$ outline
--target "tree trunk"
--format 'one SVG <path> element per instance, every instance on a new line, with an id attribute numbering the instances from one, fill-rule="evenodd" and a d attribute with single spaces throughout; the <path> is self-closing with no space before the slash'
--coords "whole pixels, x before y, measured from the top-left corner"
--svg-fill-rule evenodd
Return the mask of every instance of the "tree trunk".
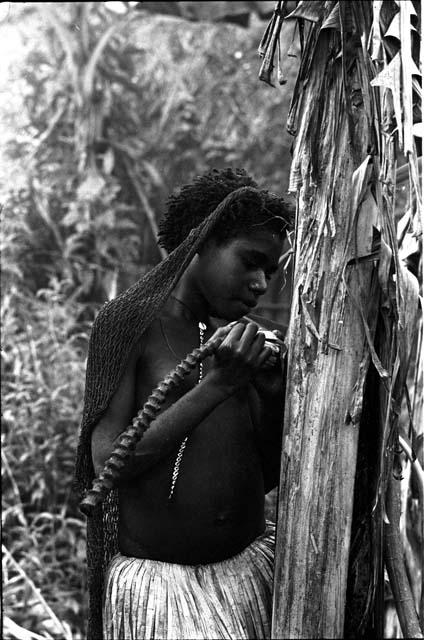
<path id="1" fill-rule="evenodd" d="M 351 636 L 357 619 L 362 633 L 383 628 L 376 616 L 376 592 L 381 600 L 382 548 L 389 573 L 404 634 L 408 634 L 412 597 L 403 605 L 407 585 L 401 555 L 384 540 L 382 524 L 384 497 L 392 471 L 390 451 L 399 445 L 397 418 L 401 404 L 418 305 L 417 284 L 407 277 L 398 253 L 403 237 L 396 238 L 395 200 L 397 142 L 407 158 L 410 180 L 410 210 L 403 216 L 419 237 L 418 211 L 422 202 L 413 129 L 413 115 L 419 91 L 416 86 L 418 41 L 413 39 L 418 9 L 408 0 L 401 2 L 335 1 L 297 2 L 294 10 L 286 16 L 287 3 L 280 1 L 259 48 L 263 61 L 259 77 L 271 84 L 275 66 L 280 83 L 284 81 L 279 58 L 284 42 L 278 43 L 283 19 L 298 19 L 302 53 L 298 77 L 288 117 L 288 130 L 295 135 L 289 190 L 297 193 L 297 209 L 293 298 L 288 336 L 289 356 L 277 525 L 272 638 L 344 637 Z M 344 627 L 349 555 L 351 563 L 351 577 L 360 577 L 349 589 L 348 624 Z M 366 497 L 357 470 L 366 467 L 369 481 Z M 355 544 L 350 548 L 356 472 Z M 363 540 L 367 547 L 373 570 L 366 569 L 367 550 L 356 548 Z M 362 416 L 361 455 L 357 466 L 359 424 Z M 362 411 L 366 378 L 371 392 Z M 373 450 L 363 455 L 367 434 Z M 367 380 L 371 358 L 374 368 Z"/>
<path id="2" fill-rule="evenodd" d="M 369 177 L 367 153 L 372 145 L 360 89 L 362 80 L 356 64 L 346 75 L 346 67 L 336 58 L 340 34 L 322 29 L 317 41 L 303 95 L 290 182 L 298 190 L 298 210 L 294 286 L 289 338 L 288 374 L 278 515 L 272 638 L 338 638 L 343 636 L 345 603 L 359 426 L 363 389 L 370 356 L 364 324 L 368 322 L 369 337 L 375 328 L 378 292 L 373 262 L 351 260 L 371 253 L 373 197 L 370 192 L 364 199 Z M 350 115 L 346 109 L 346 99 L 350 106 Z M 361 200 L 368 204 L 360 209 Z"/>

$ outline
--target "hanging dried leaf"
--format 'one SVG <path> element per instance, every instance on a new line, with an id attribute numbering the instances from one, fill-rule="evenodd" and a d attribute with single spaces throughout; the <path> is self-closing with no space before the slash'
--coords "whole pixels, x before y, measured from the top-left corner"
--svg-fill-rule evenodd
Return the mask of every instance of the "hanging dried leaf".
<path id="1" fill-rule="evenodd" d="M 404 0 L 400 5 L 400 28 L 402 60 L 402 95 L 403 121 L 398 120 L 398 128 L 403 127 L 403 148 L 405 155 L 414 152 L 413 133 L 412 134 L 413 120 L 413 98 L 412 75 L 421 75 L 412 57 L 411 20 L 411 16 L 417 15 L 411 0 Z"/>
<path id="2" fill-rule="evenodd" d="M 396 13 L 384 35 L 385 38 L 391 37 L 394 38 L 400 42 L 401 40 L 401 22 L 400 13 Z M 411 24 L 410 29 L 416 33 L 418 33 L 417 29 Z"/>
<path id="3" fill-rule="evenodd" d="M 373 2 L 300 2 L 286 18 L 308 23 L 300 68 L 287 123 L 289 132 L 295 135 L 289 188 L 298 194 L 298 214 L 294 303 L 290 328 L 289 367 L 290 387 L 287 398 L 290 426 L 280 490 L 280 508 L 286 518 L 304 517 L 302 524 L 314 528 L 313 517 L 302 502 L 302 492 L 296 493 L 300 471 L 294 459 L 300 456 L 309 475 L 313 473 L 314 435 L 321 427 L 313 418 L 319 414 L 321 385 L 326 365 L 320 353 L 331 359 L 333 352 L 328 350 L 329 338 L 341 347 L 340 359 L 351 340 L 343 333 L 347 319 L 344 315 L 336 331 L 334 319 L 342 317 L 339 305 L 343 298 L 343 315 L 348 303 L 342 296 L 347 292 L 351 303 L 350 320 L 354 309 L 363 330 L 357 348 L 365 342 L 363 357 L 355 365 L 355 379 L 349 389 L 354 393 L 346 407 L 347 424 L 356 424 L 361 416 L 366 376 L 370 360 L 377 381 L 374 392 L 382 398 L 379 413 L 372 416 L 380 434 L 374 458 L 373 482 L 376 486 L 373 535 L 379 538 L 382 528 L 383 498 L 391 472 L 391 461 L 387 455 L 387 447 L 396 446 L 396 407 L 400 400 L 399 390 L 409 357 L 410 339 L 415 330 L 417 295 L 412 282 L 408 282 L 397 246 L 395 216 L 397 142 L 404 153 L 413 195 L 410 203 L 411 211 L 402 231 L 405 248 L 412 246 L 405 230 L 411 224 L 417 233 L 417 217 L 414 207 L 421 208 L 421 194 L 413 135 L 421 130 L 413 122 L 414 99 L 422 93 L 412 43 L 412 35 L 416 29 L 415 11 L 410 1 L 392 3 L 377 0 Z M 303 602 L 302 583 L 297 579 L 304 569 L 282 553 L 276 572 L 284 587 L 279 593 L 274 633 L 283 637 L 291 632 L 309 634 L 312 628 L 322 634 L 326 623 Z M 294 553 L 307 558 L 309 568 L 313 563 L 314 553 L 326 553 L 323 547 L 298 543 L 281 520 L 281 535 Z M 382 568 L 380 555 L 374 559 L 361 627 L 364 631 L 372 613 L 376 587 Z M 294 581 L 299 603 L 289 605 L 284 599 L 288 584 L 285 579 Z M 310 482 L 310 492 L 322 479 L 322 465 Z M 360 278 L 367 266 L 372 272 L 372 278 L 365 287 Z M 342 224 L 339 202 L 348 193 Z M 336 390 L 338 376 L 333 369 L 334 377 L 325 386 Z M 343 253 L 336 258 L 341 236 L 345 241 Z M 331 509 L 330 501 L 322 500 L 322 518 L 326 508 Z M 322 610 L 322 597 L 311 609 Z M 325 419 L 327 434 L 333 413 Z M 404 635 L 411 629 L 403 617 Z M 369 518 L 369 505 L 364 505 L 364 517 Z M 346 376 L 349 369 L 346 362 L 341 375 Z M 342 473 L 345 484 L 347 476 L 346 463 Z M 290 454 L 299 442 L 296 457 Z M 337 463 L 336 455 L 332 460 L 333 472 Z M 320 573 L 321 587 L 326 582 Z M 326 572 L 331 561 L 327 555 Z M 337 634 L 335 625 L 329 633 Z M 335 405 L 340 406 L 339 394 Z"/>
<path id="4" fill-rule="evenodd" d="M 307 20 L 315 23 L 321 20 L 323 16 L 324 8 L 324 2 L 318 2 L 315 0 L 300 0 L 297 5 L 295 9 L 284 18 L 287 19 L 293 19 L 298 18 Z"/>
<path id="5" fill-rule="evenodd" d="M 382 60 L 383 45 L 381 32 L 380 25 L 380 16 L 382 5 L 383 0 L 374 0 L 373 5 L 373 12 L 371 32 L 371 61 Z"/>
<path id="6" fill-rule="evenodd" d="M 278 1 L 273 16 L 259 47 L 259 54 L 263 57 L 263 61 L 259 71 L 259 79 L 272 86 L 274 86 L 272 79 L 273 75 L 275 54 L 279 48 L 280 33 L 283 19 L 285 2 Z M 279 65 L 279 55 L 277 64 Z"/>
<path id="7" fill-rule="evenodd" d="M 391 61 L 371 82 L 371 86 L 380 86 L 386 89 L 390 89 L 392 93 L 395 114 L 396 120 L 399 126 L 399 137 L 400 145 L 403 146 L 402 110 L 401 97 L 401 56 L 398 52 Z"/>
<path id="8" fill-rule="evenodd" d="M 356 223 L 356 227 L 352 241 L 350 251 L 347 256 L 348 262 L 367 257 L 374 259 L 378 257 L 379 238 L 380 218 L 379 210 L 370 188 L 368 188 L 366 195 L 359 209 Z"/>
<path id="9" fill-rule="evenodd" d="M 338 1 L 329 15 L 322 24 L 321 29 L 336 29 L 340 31 L 341 27 L 340 18 L 340 7 Z"/>
<path id="10" fill-rule="evenodd" d="M 389 310 L 393 299 L 392 293 L 389 293 L 389 287 L 393 288 L 393 282 L 391 278 L 393 274 L 392 267 L 393 253 L 391 249 L 384 239 L 381 239 L 380 257 L 378 267 L 378 274 L 380 286 L 383 294 L 382 306 L 386 306 Z"/>
<path id="11" fill-rule="evenodd" d="M 398 338 L 400 366 L 400 384 L 403 388 L 407 372 L 411 355 L 411 350 L 413 343 L 413 339 L 416 333 L 417 324 L 417 320 L 419 312 L 419 285 L 416 277 L 401 263 L 400 268 L 397 274 L 398 285 L 402 293 L 399 307 L 398 308 L 399 319 L 398 332 Z"/>
<path id="12" fill-rule="evenodd" d="M 370 163 L 371 157 L 367 156 L 358 168 L 353 172 L 352 181 L 352 212 L 355 214 L 366 190 L 368 181 L 367 174 L 369 175 Z"/>

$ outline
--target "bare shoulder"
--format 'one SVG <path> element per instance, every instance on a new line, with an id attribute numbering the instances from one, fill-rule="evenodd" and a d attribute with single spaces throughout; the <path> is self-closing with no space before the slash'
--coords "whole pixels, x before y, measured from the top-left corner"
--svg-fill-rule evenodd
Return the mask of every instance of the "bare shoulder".
<path id="1" fill-rule="evenodd" d="M 142 360 L 148 359 L 155 354 L 157 350 L 163 342 L 163 319 L 159 316 L 152 320 L 152 322 L 147 326 L 139 340 L 138 347 L 138 358 Z"/>

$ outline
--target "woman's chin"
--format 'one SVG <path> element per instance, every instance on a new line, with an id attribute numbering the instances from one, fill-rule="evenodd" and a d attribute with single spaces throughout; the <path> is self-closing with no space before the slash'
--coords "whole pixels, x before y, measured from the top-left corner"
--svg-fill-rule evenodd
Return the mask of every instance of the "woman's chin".
<path id="1" fill-rule="evenodd" d="M 230 322 L 238 320 L 249 313 L 252 312 L 252 308 L 248 305 L 240 301 L 236 301 L 234 302 L 229 302 L 227 306 L 222 306 L 218 309 L 211 310 L 210 315 L 213 317 Z"/>

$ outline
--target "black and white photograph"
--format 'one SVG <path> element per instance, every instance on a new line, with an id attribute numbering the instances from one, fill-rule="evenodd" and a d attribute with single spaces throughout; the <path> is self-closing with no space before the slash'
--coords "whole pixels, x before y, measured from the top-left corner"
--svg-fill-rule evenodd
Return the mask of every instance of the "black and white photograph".
<path id="1" fill-rule="evenodd" d="M 2 594 L 1 637 L 5 640 L 218 640 L 424 638 L 423 506 L 424 496 L 423 332 L 422 7 L 420 0 L 240 0 L 224 1 L 0 2 L 0 135 Z"/>

